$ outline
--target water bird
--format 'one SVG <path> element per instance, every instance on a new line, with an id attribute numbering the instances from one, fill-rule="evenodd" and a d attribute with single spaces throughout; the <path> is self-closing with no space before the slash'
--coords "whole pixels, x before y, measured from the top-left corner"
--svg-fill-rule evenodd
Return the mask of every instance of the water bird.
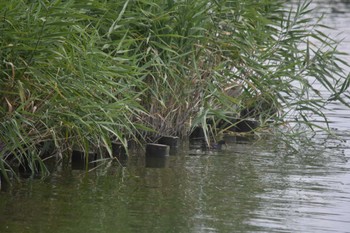
<path id="1" fill-rule="evenodd" d="M 226 145 L 226 141 L 224 140 L 219 140 L 219 141 L 214 143 L 210 143 L 210 145 L 205 144 L 206 148 L 210 150 L 221 150 L 223 145 L 227 146 Z"/>
<path id="2" fill-rule="evenodd" d="M 221 150 L 224 145 L 226 145 L 226 141 L 224 140 L 220 140 L 216 142 L 210 142 L 209 144 L 204 140 L 201 140 L 197 141 L 192 141 L 191 145 L 190 146 L 191 149 L 209 150 Z"/>
<path id="3" fill-rule="evenodd" d="M 213 153 L 214 153 L 217 151 L 221 151 L 223 145 L 226 145 L 226 142 L 223 140 L 218 140 L 220 141 L 210 143 L 210 145 L 209 146 L 205 140 L 201 140 L 200 142 L 196 141 L 191 143 L 190 146 L 189 156 L 190 155 L 207 155 Z"/>

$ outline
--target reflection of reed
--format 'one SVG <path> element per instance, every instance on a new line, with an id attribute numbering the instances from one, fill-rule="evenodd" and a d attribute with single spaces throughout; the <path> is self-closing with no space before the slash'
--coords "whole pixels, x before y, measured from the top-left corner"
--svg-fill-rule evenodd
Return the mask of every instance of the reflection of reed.
<path id="1" fill-rule="evenodd" d="M 208 228 L 218 232 L 225 232 L 247 230 L 247 223 L 250 219 L 250 213 L 258 209 L 259 205 L 259 200 L 258 195 L 263 192 L 261 180 L 259 178 L 259 174 L 255 167 L 256 165 L 252 158 L 256 156 L 256 146 L 250 144 L 236 144 L 228 145 L 228 149 L 224 152 L 213 155 L 208 154 L 205 156 L 188 157 L 185 164 L 186 170 L 188 174 L 187 177 L 186 193 L 190 194 L 187 198 L 193 205 L 192 217 L 188 220 L 193 232 L 201 232 Z M 242 153 L 237 153 L 234 151 L 242 151 Z"/>

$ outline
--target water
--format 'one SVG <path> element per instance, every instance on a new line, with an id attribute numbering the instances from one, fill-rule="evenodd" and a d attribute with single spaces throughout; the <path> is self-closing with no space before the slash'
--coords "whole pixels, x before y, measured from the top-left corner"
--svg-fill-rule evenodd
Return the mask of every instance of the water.
<path id="1" fill-rule="evenodd" d="M 82 171 L 72 171 L 68 168 L 56 172 L 46 180 L 28 180 L 0 195 L 0 232 L 75 232 L 226 232 L 346 232 L 350 227 L 348 219 L 350 215 L 350 168 L 347 163 L 348 156 L 346 151 L 348 147 L 330 139 L 326 139 L 329 145 L 338 148 L 319 151 L 304 151 L 305 155 L 293 155 L 273 147 L 274 142 L 267 144 L 260 143 L 253 145 L 246 143 L 229 144 L 228 148 L 220 152 L 197 155 L 188 155 L 171 156 L 166 168 L 146 168 L 143 160 L 135 158 L 129 161 L 128 168 L 123 168 L 115 165 L 86 174 Z"/>
<path id="2" fill-rule="evenodd" d="M 24 180 L 14 187 L 0 193 L 0 233 L 22 232 L 24 233 L 57 232 L 87 233 L 132 232 L 293 232 L 350 232 L 350 166 L 348 161 L 350 157 L 350 127 L 348 110 L 333 102 L 329 107 L 327 114 L 335 131 L 343 140 L 338 140 L 328 136 L 317 136 L 315 148 L 305 146 L 298 154 L 293 153 L 277 141 L 243 142 L 229 144 L 223 151 L 210 153 L 194 154 L 186 149 L 176 156 L 171 156 L 164 168 L 149 168 L 141 158 L 133 157 L 124 168 L 111 163 L 88 174 L 61 166 L 47 179 Z M 328 31 L 333 34 L 343 33 L 340 37 L 345 39 L 339 50 L 349 51 L 350 44 L 350 5 L 343 1 L 314 1 L 313 6 L 326 14 L 324 23 L 337 27 L 337 31 Z"/>

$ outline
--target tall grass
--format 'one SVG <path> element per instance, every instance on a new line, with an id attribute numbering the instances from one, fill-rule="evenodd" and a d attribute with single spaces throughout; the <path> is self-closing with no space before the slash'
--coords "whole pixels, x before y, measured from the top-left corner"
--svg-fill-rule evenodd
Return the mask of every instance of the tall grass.
<path id="1" fill-rule="evenodd" d="M 139 74 L 141 70 L 136 64 L 137 58 L 123 51 L 128 44 L 123 38 L 113 39 L 106 35 L 108 29 L 113 23 L 114 17 L 120 10 L 123 5 L 94 2 L 84 5 L 69 1 L 40 1 L 33 3 L 22 1 L 18 3 L 2 3 L 1 48 L 2 73 L 1 78 L 1 142 L 4 147 L 1 153 L 1 162 L 2 170 L 11 169 L 6 162 L 14 157 L 22 163 L 27 156 L 33 166 L 36 159 L 40 162 L 38 146 L 47 143 L 53 143 L 61 157 L 67 149 L 71 149 L 73 145 L 88 150 L 104 147 L 110 148 L 111 138 L 115 138 L 126 144 L 125 135 L 137 131 L 137 126 L 130 119 L 145 111 L 136 98 L 141 94 L 133 90 L 133 86 L 140 86 Z"/>
<path id="2" fill-rule="evenodd" d="M 152 135 L 165 134 L 187 136 L 194 127 L 200 125 L 209 133 L 208 118 L 223 119 L 233 115 L 239 117 L 243 110 L 252 108 L 258 113 L 254 117 L 263 122 L 272 118 L 278 124 L 287 124 L 292 119 L 311 127 L 316 126 L 308 118 L 310 112 L 323 117 L 322 109 L 330 101 L 341 100 L 349 84 L 349 77 L 338 64 L 342 63 L 336 42 L 320 31 L 323 26 L 311 18 L 308 0 L 287 11 L 282 0 L 253 1 L 231 1 L 191 0 L 173 1 L 148 0 L 102 1 L 93 0 L 82 3 L 72 0 L 34 1 L 0 2 L 0 64 L 1 68 L 0 107 L 1 146 L 0 167 L 3 172 L 12 169 L 8 161 L 15 160 L 21 163 L 28 160 L 34 172 L 42 163 L 42 146 L 53 144 L 57 155 L 62 157 L 75 146 L 85 150 L 98 150 L 105 147 L 109 153 L 112 139 L 126 144 L 128 137 L 145 138 L 145 131 Z M 330 91 L 330 96 L 324 98 L 314 87 L 315 81 Z"/>

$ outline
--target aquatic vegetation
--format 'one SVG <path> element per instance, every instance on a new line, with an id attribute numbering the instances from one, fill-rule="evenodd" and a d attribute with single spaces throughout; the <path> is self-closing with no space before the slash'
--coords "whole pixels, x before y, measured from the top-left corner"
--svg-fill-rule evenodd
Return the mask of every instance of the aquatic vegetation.
<path id="1" fill-rule="evenodd" d="M 287 125 L 292 122 L 318 128 L 310 119 L 311 114 L 324 117 L 322 110 L 329 101 L 342 101 L 350 79 L 341 66 L 346 64 L 341 58 L 342 52 L 336 50 L 338 42 L 319 31 L 324 26 L 309 16 L 309 0 L 289 9 L 281 0 L 247 1 L 184 0 L 152 1 L 143 0 L 107 1 L 91 0 L 84 4 L 71 0 L 54 0 L 56 1 L 16 2 L 10 1 L 0 3 L 0 63 L 1 69 L 0 100 L 1 136 L 0 167 L 2 171 L 13 169 L 9 162 L 29 163 L 30 171 L 45 171 L 42 159 L 48 154 L 62 157 L 75 146 L 85 150 L 105 150 L 111 155 L 111 142 L 116 140 L 126 145 L 129 138 L 140 140 L 155 134 L 187 136 L 194 127 L 201 125 L 206 135 L 218 133 L 212 122 L 225 121 L 232 116 L 255 118 L 263 125 L 268 121 L 278 125 Z M 322 96 L 315 84 L 329 91 L 330 96 Z"/>

